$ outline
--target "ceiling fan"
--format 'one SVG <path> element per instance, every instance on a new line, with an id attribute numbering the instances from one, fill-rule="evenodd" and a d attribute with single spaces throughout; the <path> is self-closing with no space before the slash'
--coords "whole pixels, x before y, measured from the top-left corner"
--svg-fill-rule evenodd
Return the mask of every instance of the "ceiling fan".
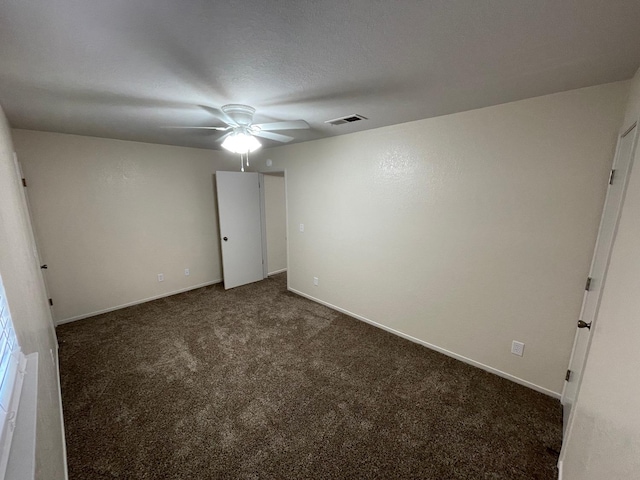
<path id="1" fill-rule="evenodd" d="M 260 137 L 279 142 L 286 143 L 294 139 L 294 137 L 272 132 L 283 130 L 306 129 L 310 128 L 309 124 L 303 120 L 286 121 L 257 124 L 252 123 L 256 108 L 246 105 L 238 104 L 229 104 L 221 107 L 219 111 L 207 108 L 207 110 L 214 112 L 227 126 L 222 127 L 216 126 L 192 127 L 167 127 L 171 128 L 200 129 L 221 131 L 228 132 L 217 140 L 222 142 L 222 147 L 234 153 L 240 154 L 243 163 L 242 170 L 244 172 L 244 162 L 245 156 L 248 167 L 248 154 L 260 148 L 261 144 L 256 137 Z"/>

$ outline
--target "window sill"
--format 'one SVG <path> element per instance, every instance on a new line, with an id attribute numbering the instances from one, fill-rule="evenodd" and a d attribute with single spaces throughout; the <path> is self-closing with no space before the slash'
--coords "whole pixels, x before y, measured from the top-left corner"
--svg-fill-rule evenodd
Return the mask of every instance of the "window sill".
<path id="1" fill-rule="evenodd" d="M 5 475 L 5 480 L 33 480 L 35 476 L 35 452 L 36 430 L 37 404 L 38 358 L 38 353 L 33 353 L 25 357 L 27 361 L 18 411 L 16 417 L 16 423 Z"/>

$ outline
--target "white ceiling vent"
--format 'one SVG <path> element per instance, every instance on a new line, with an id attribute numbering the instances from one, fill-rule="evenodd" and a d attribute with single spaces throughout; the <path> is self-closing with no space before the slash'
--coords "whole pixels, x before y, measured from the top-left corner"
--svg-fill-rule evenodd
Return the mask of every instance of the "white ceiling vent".
<path id="1" fill-rule="evenodd" d="M 367 120 L 367 118 L 361 115 L 357 114 L 350 115 L 326 121 L 324 122 L 334 126 L 351 123 L 363 120 Z"/>

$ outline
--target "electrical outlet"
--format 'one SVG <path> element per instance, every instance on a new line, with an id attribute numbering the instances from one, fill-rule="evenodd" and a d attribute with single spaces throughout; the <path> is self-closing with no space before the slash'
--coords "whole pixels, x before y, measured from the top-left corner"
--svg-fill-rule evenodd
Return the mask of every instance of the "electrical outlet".
<path id="1" fill-rule="evenodd" d="M 164 277 L 163 273 L 161 273 L 157 275 L 158 281 L 158 282 L 162 282 L 164 281 Z"/>
<path id="2" fill-rule="evenodd" d="M 304 225 L 302 222 L 299 226 L 299 230 L 300 232 L 304 232 Z"/>
<path id="3" fill-rule="evenodd" d="M 317 285 L 318 287 L 319 281 L 318 277 L 313 277 L 313 283 L 316 287 Z"/>
<path id="4" fill-rule="evenodd" d="M 515 341 L 512 341 L 511 353 L 515 355 L 520 356 L 522 357 L 524 352 L 524 343 L 520 342 L 513 340 Z"/>
<path id="5" fill-rule="evenodd" d="M 190 275 L 190 271 L 187 267 L 184 272 L 185 276 L 189 276 Z"/>

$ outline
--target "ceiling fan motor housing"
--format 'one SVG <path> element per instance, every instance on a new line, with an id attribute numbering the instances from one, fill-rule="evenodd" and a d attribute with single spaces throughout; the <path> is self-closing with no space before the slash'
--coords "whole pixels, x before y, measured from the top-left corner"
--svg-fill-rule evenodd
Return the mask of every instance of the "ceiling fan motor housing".
<path id="1" fill-rule="evenodd" d="M 255 113 L 255 108 L 247 105 L 237 104 L 229 104 L 221 107 L 221 110 L 237 123 L 238 125 L 249 126 L 253 122 L 253 118 Z"/>

